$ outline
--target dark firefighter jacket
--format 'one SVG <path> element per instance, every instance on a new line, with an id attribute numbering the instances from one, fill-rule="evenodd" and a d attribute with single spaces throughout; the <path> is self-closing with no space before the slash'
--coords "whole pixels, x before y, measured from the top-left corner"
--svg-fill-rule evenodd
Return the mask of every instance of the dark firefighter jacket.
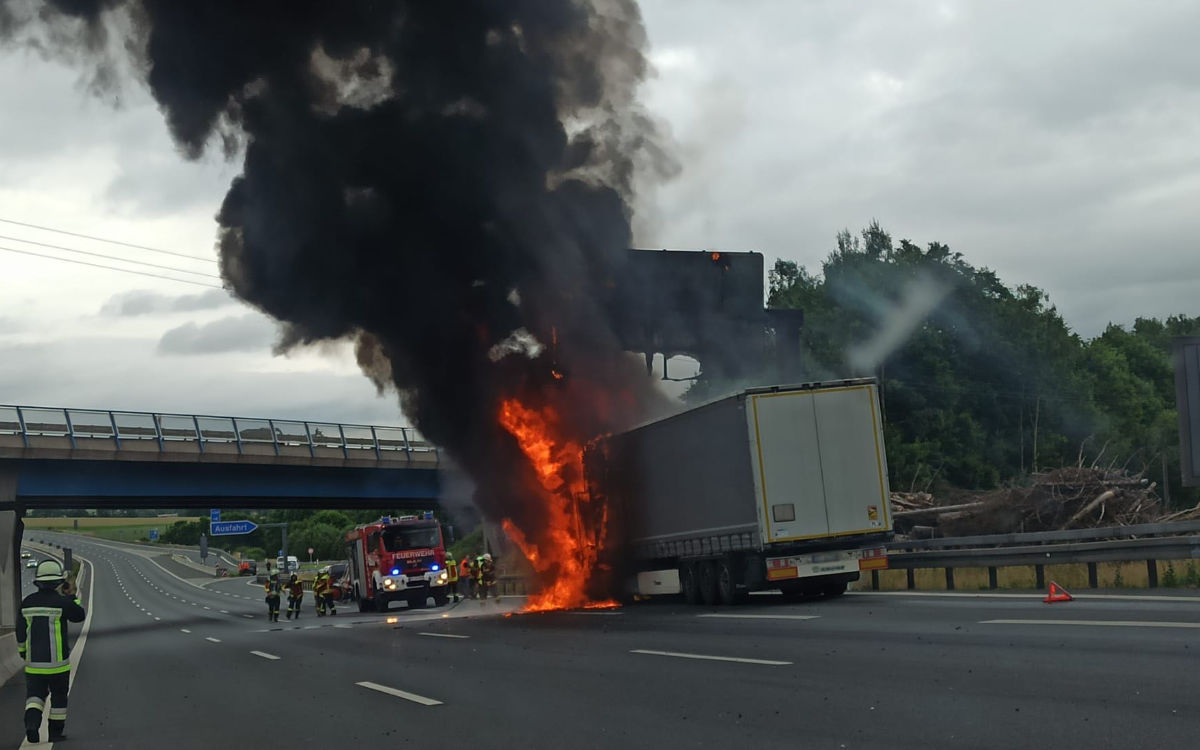
<path id="1" fill-rule="evenodd" d="M 86 614 L 76 598 L 65 596 L 56 590 L 42 589 L 24 598 L 16 632 L 19 653 L 25 658 L 27 674 L 54 674 L 70 671 L 69 657 L 70 647 L 67 631 L 67 622 L 83 622 Z"/>

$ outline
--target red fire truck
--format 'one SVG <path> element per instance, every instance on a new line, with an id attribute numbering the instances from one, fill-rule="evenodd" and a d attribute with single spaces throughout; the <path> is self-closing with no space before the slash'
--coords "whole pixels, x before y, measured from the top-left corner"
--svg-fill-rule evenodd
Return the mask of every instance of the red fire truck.
<path id="1" fill-rule="evenodd" d="M 424 607 L 431 596 L 438 607 L 448 602 L 446 556 L 441 526 L 430 511 L 419 516 L 382 517 L 377 521 L 362 525 L 348 532 L 346 538 L 349 567 L 348 575 L 350 589 L 362 612 L 374 609 L 386 611 L 392 601 L 405 600 L 410 608 Z"/>

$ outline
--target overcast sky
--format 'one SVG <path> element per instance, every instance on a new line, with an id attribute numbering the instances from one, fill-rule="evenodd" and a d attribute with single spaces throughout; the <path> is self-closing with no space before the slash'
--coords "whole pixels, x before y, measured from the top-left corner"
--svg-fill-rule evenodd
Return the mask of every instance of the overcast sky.
<path id="1" fill-rule="evenodd" d="M 905 2 L 646 0 L 643 4 L 657 75 L 645 86 L 643 100 L 670 132 L 680 176 L 642 198 L 638 246 L 754 250 L 818 268 L 838 231 L 878 220 L 897 238 L 947 243 L 974 264 L 996 269 L 1008 284 L 1031 283 L 1046 289 L 1072 327 L 1086 337 L 1141 315 L 1200 314 L 1200 43 L 1200 2 Z M 136 276 L 0 251 L 0 403 L 180 411 L 399 424 L 404 421 L 392 397 L 379 398 L 344 347 L 273 357 L 274 324 L 216 289 L 213 215 L 237 167 L 212 155 L 195 164 L 179 158 L 150 96 L 135 82 L 123 86 L 117 107 L 81 92 L 78 72 L 21 50 L 2 49 L 0 58 L 0 217 L 197 255 L 201 261 L 161 255 L 0 223 L 0 246 L 112 265 L 111 261 L 17 242 L 18 238 L 189 269 L 191 274 L 130 267 L 192 280 L 193 284 Z"/>

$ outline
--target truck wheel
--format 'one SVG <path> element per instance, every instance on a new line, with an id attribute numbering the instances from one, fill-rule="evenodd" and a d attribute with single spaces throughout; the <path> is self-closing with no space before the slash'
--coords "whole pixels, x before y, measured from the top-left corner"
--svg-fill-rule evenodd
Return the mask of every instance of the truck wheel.
<path id="1" fill-rule="evenodd" d="M 681 588 L 684 599 L 687 604 L 695 605 L 700 603 L 700 592 L 696 565 L 689 563 L 682 563 L 679 569 Z"/>
<path id="2" fill-rule="evenodd" d="M 724 558 L 716 563 L 717 589 L 720 604 L 729 605 L 741 604 L 748 600 L 748 591 L 739 591 L 737 587 L 737 577 L 734 561 L 729 558 Z"/>
<path id="3" fill-rule="evenodd" d="M 354 591 L 354 596 L 357 601 L 359 612 L 369 612 L 372 608 L 372 602 L 362 596 L 356 584 Z"/>
<path id="4" fill-rule="evenodd" d="M 711 606 L 719 603 L 718 584 L 718 561 L 704 561 L 697 564 L 701 601 L 706 605 Z"/>

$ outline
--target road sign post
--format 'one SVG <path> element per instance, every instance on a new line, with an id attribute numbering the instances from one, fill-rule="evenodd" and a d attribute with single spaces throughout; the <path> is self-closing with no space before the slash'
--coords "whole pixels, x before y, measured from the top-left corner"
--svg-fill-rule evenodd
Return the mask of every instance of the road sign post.
<path id="1" fill-rule="evenodd" d="M 310 565 L 313 561 L 314 548 L 310 547 L 307 549 L 309 555 L 310 561 Z"/>

